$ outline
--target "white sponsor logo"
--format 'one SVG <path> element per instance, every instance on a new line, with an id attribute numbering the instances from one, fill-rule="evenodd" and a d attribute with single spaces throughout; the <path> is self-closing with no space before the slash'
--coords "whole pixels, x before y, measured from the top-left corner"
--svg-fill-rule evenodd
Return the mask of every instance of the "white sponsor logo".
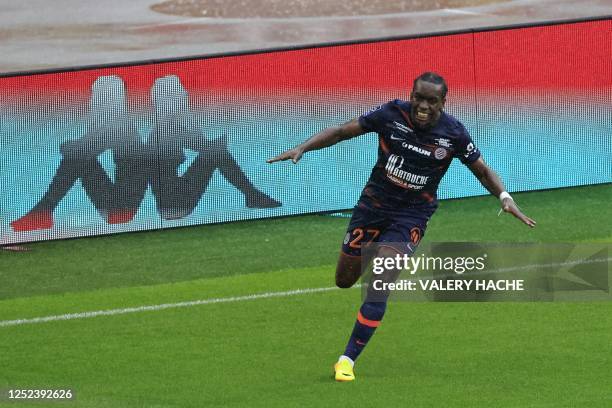
<path id="1" fill-rule="evenodd" d="M 467 153 L 463 156 L 466 158 L 470 157 L 469 156 L 475 148 L 474 144 L 471 142 L 467 145 L 466 149 Z"/>
<path id="2" fill-rule="evenodd" d="M 452 144 L 451 144 L 449 139 L 443 138 L 437 138 L 435 139 L 434 139 L 439 146 L 446 147 L 452 147 Z"/>
<path id="3" fill-rule="evenodd" d="M 387 177 L 395 183 L 411 189 L 418 190 L 422 189 L 428 181 L 429 177 L 411 173 L 402 169 L 401 168 L 404 162 L 404 157 L 392 154 L 388 158 L 385 169 L 387 172 Z"/>
<path id="4" fill-rule="evenodd" d="M 394 128 L 405 133 L 412 133 L 412 130 L 408 127 L 398 122 L 394 121 L 393 122 Z"/>
<path id="5" fill-rule="evenodd" d="M 381 109 L 382 107 L 382 105 L 378 105 L 380 106 L 377 106 L 373 108 L 364 114 L 363 116 L 366 116 L 375 112 Z"/>
<path id="6" fill-rule="evenodd" d="M 408 144 L 407 148 L 410 150 L 411 150 L 422 155 L 429 157 L 431 156 L 431 152 L 427 150 L 411 144 Z"/>
<path id="7" fill-rule="evenodd" d="M 393 132 L 390 136 L 391 141 L 392 140 L 395 140 L 404 141 L 405 139 L 401 137 L 397 137 Z"/>
<path id="8" fill-rule="evenodd" d="M 343 242 L 345 245 L 348 244 L 351 235 L 348 231 L 345 237 Z"/>
<path id="9" fill-rule="evenodd" d="M 440 148 L 436 148 L 434 152 L 434 157 L 439 160 L 440 160 L 444 159 L 447 155 L 447 152 L 445 148 L 439 147 Z"/>

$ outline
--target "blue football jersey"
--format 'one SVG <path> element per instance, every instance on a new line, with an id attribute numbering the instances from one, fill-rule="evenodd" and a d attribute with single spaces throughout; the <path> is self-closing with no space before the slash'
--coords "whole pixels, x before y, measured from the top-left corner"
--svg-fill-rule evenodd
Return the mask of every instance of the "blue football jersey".
<path id="1" fill-rule="evenodd" d="M 378 158 L 370 177 L 360 197 L 359 205 L 370 209 L 400 212 L 405 208 L 422 205 L 429 206 L 437 204 L 436 195 L 439 183 L 450 165 L 453 158 L 457 158 L 464 164 L 471 164 L 481 156 L 464 125 L 443 111 L 435 126 L 426 130 L 421 130 L 412 125 L 409 115 L 410 103 L 405 101 L 393 100 L 359 117 L 360 124 L 364 130 L 378 133 L 379 140 Z"/>

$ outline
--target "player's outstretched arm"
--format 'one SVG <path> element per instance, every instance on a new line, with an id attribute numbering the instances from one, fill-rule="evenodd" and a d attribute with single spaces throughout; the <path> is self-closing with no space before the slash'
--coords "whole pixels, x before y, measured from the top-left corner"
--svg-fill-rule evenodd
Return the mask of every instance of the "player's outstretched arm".
<path id="1" fill-rule="evenodd" d="M 536 222 L 522 213 L 512 198 L 505 190 L 503 183 L 497 174 L 489 167 L 487 165 L 482 158 L 480 158 L 467 166 L 478 179 L 483 186 L 493 195 L 500 198 L 502 210 L 511 214 L 530 227 L 535 227 Z"/>
<path id="2" fill-rule="evenodd" d="M 317 133 L 301 144 L 274 157 L 267 160 L 267 164 L 279 161 L 290 160 L 296 163 L 300 160 L 303 154 L 309 151 L 325 148 L 333 145 L 341 141 L 349 139 L 366 133 L 356 118 L 341 125 L 329 127 Z"/>

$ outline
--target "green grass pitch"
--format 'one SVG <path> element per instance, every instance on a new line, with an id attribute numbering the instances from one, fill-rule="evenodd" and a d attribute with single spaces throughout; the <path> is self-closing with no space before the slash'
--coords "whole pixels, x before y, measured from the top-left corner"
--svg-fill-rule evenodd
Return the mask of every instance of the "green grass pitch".
<path id="1" fill-rule="evenodd" d="M 76 401 L 48 403 L 0 402 L 3 407 L 215 407 L 405 406 L 410 407 L 612 407 L 612 303 L 391 303 L 381 327 L 357 363 L 355 383 L 342 384 L 332 381 L 332 365 L 344 348 L 360 303 L 360 290 L 329 289 L 316 292 L 290 293 L 297 289 L 332 288 L 334 266 L 348 219 L 325 216 L 307 216 L 33 244 L 27 253 L 0 252 L 0 321 L 212 299 L 226 301 L 123 314 L 0 327 L 0 388 L 73 388 Z M 444 201 L 430 222 L 425 241 L 547 242 L 585 242 L 612 243 L 612 184 L 514 195 L 526 214 L 537 220 L 538 226 L 532 231 L 507 215 L 496 217 L 498 202 L 491 196 Z M 240 297 L 274 292 L 286 294 L 252 299 Z"/>

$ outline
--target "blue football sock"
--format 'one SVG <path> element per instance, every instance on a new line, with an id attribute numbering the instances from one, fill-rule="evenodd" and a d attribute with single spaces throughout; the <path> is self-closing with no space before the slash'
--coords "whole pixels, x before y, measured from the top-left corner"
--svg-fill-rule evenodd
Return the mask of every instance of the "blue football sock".
<path id="1" fill-rule="evenodd" d="M 365 347 L 379 325 L 384 315 L 386 308 L 386 302 L 364 302 L 361 307 L 358 314 L 358 317 L 347 345 L 344 355 L 355 361 Z"/>

